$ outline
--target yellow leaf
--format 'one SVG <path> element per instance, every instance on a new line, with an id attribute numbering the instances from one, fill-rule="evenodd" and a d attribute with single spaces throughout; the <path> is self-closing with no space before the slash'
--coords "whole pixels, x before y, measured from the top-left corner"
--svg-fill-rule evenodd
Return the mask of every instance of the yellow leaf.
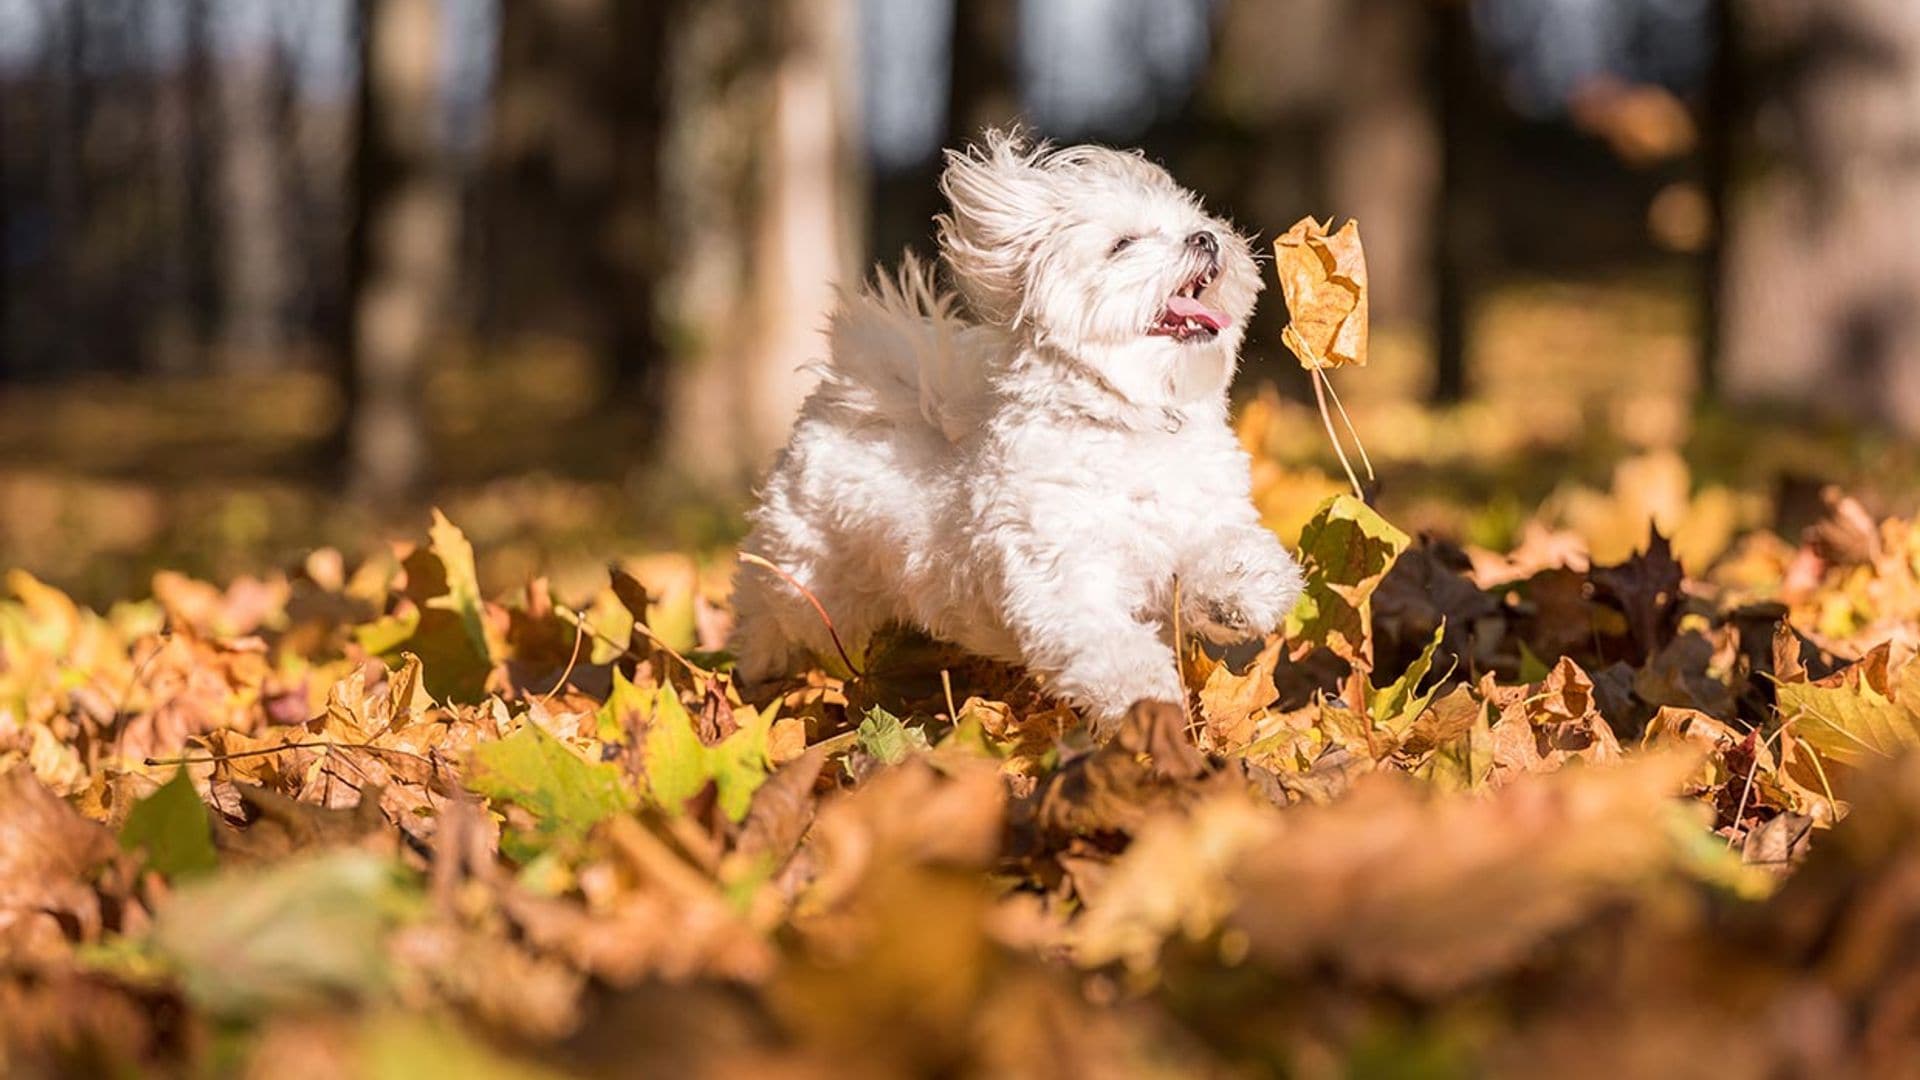
<path id="1" fill-rule="evenodd" d="M 1307 370 L 1365 365 L 1367 359 L 1368 325 L 1367 270 L 1357 222 L 1350 220 L 1336 233 L 1328 234 L 1326 226 L 1307 216 L 1275 240 L 1276 269 L 1291 319 L 1282 340 Z"/>
<path id="2" fill-rule="evenodd" d="M 1198 694 L 1202 714 L 1217 745 L 1229 748 L 1243 747 L 1250 741 L 1255 722 L 1279 695 L 1274 683 L 1274 671 L 1288 644 L 1283 637 L 1275 636 L 1241 674 L 1236 674 L 1224 664 L 1215 664 L 1207 675 Z"/>
<path id="3" fill-rule="evenodd" d="M 1920 667 L 1909 663 L 1907 676 L 1892 697 L 1879 691 L 1865 678 L 1833 685 L 1788 682 L 1777 687 L 1780 713 L 1796 724 L 1795 733 L 1824 758 L 1855 766 L 1876 757 L 1892 757 L 1920 745 L 1920 712 L 1914 707 L 1920 696 Z"/>

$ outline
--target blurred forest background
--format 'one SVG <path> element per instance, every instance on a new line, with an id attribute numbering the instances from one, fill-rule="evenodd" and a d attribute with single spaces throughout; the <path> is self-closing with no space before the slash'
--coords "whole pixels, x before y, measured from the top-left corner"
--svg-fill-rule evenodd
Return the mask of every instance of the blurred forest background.
<path id="1" fill-rule="evenodd" d="M 1375 365 L 1341 377 L 1395 520 L 1500 544 L 1569 477 L 1600 483 L 1623 454 L 1683 454 L 1695 484 L 1728 482 L 1762 494 L 1785 526 L 1816 510 L 1822 481 L 1865 478 L 1899 505 L 1920 416 L 1920 7 L 1901 0 L 174 0 L 0 0 L 0 565 L 20 565 L 93 599 L 141 592 L 154 565 L 229 576 L 328 541 L 362 549 L 367 532 L 446 504 L 507 576 L 578 563 L 590 577 L 613 551 L 651 544 L 714 545 L 733 536 L 744 491 L 783 436 L 835 287 L 930 241 L 940 149 L 1015 120 L 1048 137 L 1141 146 L 1248 230 L 1269 238 L 1306 213 L 1361 220 L 1374 276 Z M 1270 292 L 1251 339 L 1241 390 L 1276 419 L 1268 448 L 1310 504 L 1333 481 L 1316 420 L 1293 400 L 1306 385 L 1278 345 L 1285 311 Z"/>

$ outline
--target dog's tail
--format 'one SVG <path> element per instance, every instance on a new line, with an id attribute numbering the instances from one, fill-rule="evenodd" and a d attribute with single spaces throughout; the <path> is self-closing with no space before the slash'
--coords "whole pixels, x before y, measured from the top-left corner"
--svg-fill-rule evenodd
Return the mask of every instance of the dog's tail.
<path id="1" fill-rule="evenodd" d="M 908 253 L 896 275 L 877 274 L 869 287 L 845 297 L 829 324 L 830 359 L 816 367 L 821 377 L 820 392 L 842 407 L 869 414 L 894 426 L 928 425 L 949 441 L 957 441 L 979 424 L 986 390 L 985 359 L 992 330 L 970 324 L 956 312 L 957 298 L 937 287 L 932 267 Z"/>

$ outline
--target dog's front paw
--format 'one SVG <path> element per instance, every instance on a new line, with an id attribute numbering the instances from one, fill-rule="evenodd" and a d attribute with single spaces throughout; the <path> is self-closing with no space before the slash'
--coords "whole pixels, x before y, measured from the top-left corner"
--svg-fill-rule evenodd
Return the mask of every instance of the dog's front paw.
<path id="1" fill-rule="evenodd" d="M 1199 633 L 1217 642 L 1226 643 L 1265 635 L 1280 625 L 1302 591 L 1302 576 L 1297 564 L 1268 533 L 1264 543 L 1254 541 L 1222 549 L 1196 567 L 1193 580 L 1184 587 L 1182 614 Z"/>

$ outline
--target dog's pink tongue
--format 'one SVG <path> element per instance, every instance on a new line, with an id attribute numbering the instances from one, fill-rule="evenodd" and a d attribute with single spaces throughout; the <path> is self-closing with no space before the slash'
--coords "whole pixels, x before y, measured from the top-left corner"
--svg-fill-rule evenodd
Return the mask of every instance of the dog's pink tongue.
<path id="1" fill-rule="evenodd" d="M 1192 319 L 1205 325 L 1216 332 L 1230 325 L 1232 319 L 1225 314 L 1210 308 L 1198 299 L 1182 295 L 1177 295 L 1168 300 L 1167 309 L 1169 314 L 1182 319 Z"/>

